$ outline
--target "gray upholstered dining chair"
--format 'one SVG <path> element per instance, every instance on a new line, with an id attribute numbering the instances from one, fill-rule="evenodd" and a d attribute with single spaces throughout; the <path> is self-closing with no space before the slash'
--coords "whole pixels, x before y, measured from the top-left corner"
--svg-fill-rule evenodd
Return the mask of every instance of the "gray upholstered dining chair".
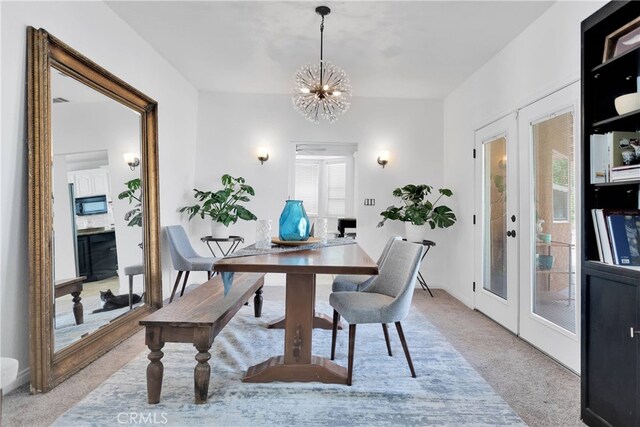
<path id="1" fill-rule="evenodd" d="M 132 299 L 133 293 L 133 281 L 135 275 L 144 275 L 144 264 L 136 264 L 130 266 L 124 267 L 124 274 L 128 276 L 129 282 L 129 308 L 132 309 L 133 307 L 133 303 Z"/>
<path id="2" fill-rule="evenodd" d="M 353 291 L 361 291 L 371 284 L 375 276 L 357 275 L 339 275 L 335 277 L 332 286 L 332 292 Z M 399 236 L 394 236 L 389 238 L 377 262 L 379 266 L 383 263 L 387 256 L 390 248 L 394 241 L 403 239 Z"/>
<path id="3" fill-rule="evenodd" d="M 349 324 L 349 338 L 348 373 L 347 386 L 352 384 L 353 361 L 355 348 L 356 324 L 379 323 L 384 325 L 394 322 L 413 378 L 416 376 L 404 334 L 400 323 L 407 315 L 410 307 L 423 248 L 418 244 L 397 240 L 392 242 L 387 256 L 380 268 L 380 274 L 374 278 L 371 284 L 365 290 L 352 292 L 335 292 L 331 293 L 329 302 L 334 309 L 332 337 L 331 360 L 335 358 L 337 327 L 341 315 Z"/>
<path id="4" fill-rule="evenodd" d="M 212 257 L 201 257 L 193 248 L 184 229 L 181 225 L 174 225 L 165 227 L 168 239 L 172 261 L 174 269 L 178 271 L 178 275 L 175 282 L 169 302 L 172 302 L 174 297 L 183 272 L 186 272 L 181 290 L 180 297 L 184 292 L 189 275 L 191 271 L 206 271 L 208 280 L 211 277 L 213 265 L 218 258 Z"/>

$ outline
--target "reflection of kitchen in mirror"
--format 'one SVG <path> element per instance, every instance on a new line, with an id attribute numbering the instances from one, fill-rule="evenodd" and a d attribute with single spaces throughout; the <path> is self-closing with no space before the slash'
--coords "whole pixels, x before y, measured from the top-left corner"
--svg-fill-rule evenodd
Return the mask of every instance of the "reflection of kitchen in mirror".
<path id="1" fill-rule="evenodd" d="M 140 119 L 139 114 L 53 68 L 51 75 L 52 105 L 53 204 L 55 308 L 54 331 L 55 351 L 60 350 L 141 304 L 144 297 L 143 237 L 140 210 Z"/>

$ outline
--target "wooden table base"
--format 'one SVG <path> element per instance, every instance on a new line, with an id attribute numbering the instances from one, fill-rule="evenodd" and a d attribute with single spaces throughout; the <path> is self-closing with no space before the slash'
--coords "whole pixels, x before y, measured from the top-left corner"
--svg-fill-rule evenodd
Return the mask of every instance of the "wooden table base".
<path id="1" fill-rule="evenodd" d="M 312 334 L 318 317 L 314 311 L 315 301 L 315 274 L 309 274 L 287 273 L 285 319 L 279 323 L 285 328 L 284 355 L 273 357 L 259 364 L 249 368 L 243 380 L 245 382 L 269 382 L 273 381 L 298 382 L 317 382 L 347 384 L 347 370 L 331 361 L 323 357 L 312 355 Z M 322 324 L 331 325 L 332 320 L 327 318 Z"/>
<path id="2" fill-rule="evenodd" d="M 261 383 L 277 381 L 288 382 L 315 382 L 347 384 L 347 369 L 334 363 L 327 358 L 316 356 L 311 356 L 311 363 L 305 364 L 286 364 L 284 360 L 284 356 L 275 356 L 257 365 L 250 367 L 244 377 L 242 382 Z"/>
<path id="3" fill-rule="evenodd" d="M 332 318 L 322 313 L 316 312 L 314 318 L 313 324 L 313 328 L 316 329 L 332 330 Z M 283 316 L 268 324 L 267 329 L 285 329 L 285 317 Z M 338 329 L 343 329 L 341 321 L 338 324 Z"/>

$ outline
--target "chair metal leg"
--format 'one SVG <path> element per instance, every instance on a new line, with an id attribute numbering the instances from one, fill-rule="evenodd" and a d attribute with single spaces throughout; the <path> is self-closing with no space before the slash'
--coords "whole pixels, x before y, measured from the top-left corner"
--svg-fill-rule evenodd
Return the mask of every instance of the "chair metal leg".
<path id="1" fill-rule="evenodd" d="M 348 366 L 348 370 L 347 385 L 350 386 L 352 385 L 352 381 L 353 365 L 355 345 L 356 329 L 356 324 L 349 324 L 349 343 Z"/>
<path id="2" fill-rule="evenodd" d="M 133 284 L 133 275 L 129 275 L 129 305 L 130 311 L 132 308 L 132 302 Z"/>
<path id="3" fill-rule="evenodd" d="M 171 296 L 169 302 L 170 304 L 173 300 L 178 286 L 183 273 L 183 271 L 179 271 L 175 282 L 173 287 Z"/>
<path id="4" fill-rule="evenodd" d="M 212 273 L 211 271 L 207 271 L 207 280 L 210 280 L 211 278 Z"/>
<path id="5" fill-rule="evenodd" d="M 428 291 L 431 297 L 433 298 L 434 296 L 432 292 L 428 286 L 424 278 L 420 272 L 418 272 L 418 274 L 417 279 L 423 290 L 424 290 Z"/>
<path id="6" fill-rule="evenodd" d="M 187 282 L 190 272 L 191 271 L 186 271 L 186 275 L 185 275 L 181 291 L 180 296 L 181 297 L 183 296 Z"/>
<path id="7" fill-rule="evenodd" d="M 335 310 L 334 309 L 333 316 L 332 334 L 331 353 L 331 360 L 335 360 L 336 337 L 337 339 L 337 327 L 340 320 L 340 314 Z"/>
<path id="8" fill-rule="evenodd" d="M 392 352 L 391 348 L 390 341 L 387 324 L 383 323 L 382 326 L 382 327 L 384 334 L 387 348 L 389 357 L 390 356 L 392 356 Z"/>
<path id="9" fill-rule="evenodd" d="M 411 376 L 416 379 L 416 374 L 414 369 L 409 351 L 403 331 L 401 325 L 402 324 L 398 321 L 399 322 L 395 322 L 399 337 L 400 338 L 405 355 L 411 372 Z"/>

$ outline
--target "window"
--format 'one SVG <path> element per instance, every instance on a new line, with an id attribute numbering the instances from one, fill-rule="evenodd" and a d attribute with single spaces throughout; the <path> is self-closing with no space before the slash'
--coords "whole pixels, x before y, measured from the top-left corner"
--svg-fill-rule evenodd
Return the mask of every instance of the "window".
<path id="1" fill-rule="evenodd" d="M 350 210 L 349 197 L 352 197 L 353 189 L 353 183 L 349 184 L 352 175 L 349 168 L 353 159 L 335 156 L 313 159 L 308 156 L 304 159 L 297 159 L 295 165 L 295 198 L 303 201 L 305 209 L 308 215 L 314 217 L 325 217 L 334 218 L 345 217 L 353 214 Z"/>
<path id="2" fill-rule="evenodd" d="M 332 217 L 344 217 L 346 213 L 346 163 L 342 161 L 343 162 L 327 163 L 327 216 Z"/>
<path id="3" fill-rule="evenodd" d="M 570 165 L 569 158 L 554 150 L 552 154 L 552 180 L 553 202 L 553 222 L 568 222 L 570 218 Z"/>
<path id="4" fill-rule="evenodd" d="M 303 200 L 303 204 L 308 215 L 318 216 L 319 212 L 319 183 L 320 163 L 316 161 L 296 161 L 295 176 L 295 200 Z"/>

